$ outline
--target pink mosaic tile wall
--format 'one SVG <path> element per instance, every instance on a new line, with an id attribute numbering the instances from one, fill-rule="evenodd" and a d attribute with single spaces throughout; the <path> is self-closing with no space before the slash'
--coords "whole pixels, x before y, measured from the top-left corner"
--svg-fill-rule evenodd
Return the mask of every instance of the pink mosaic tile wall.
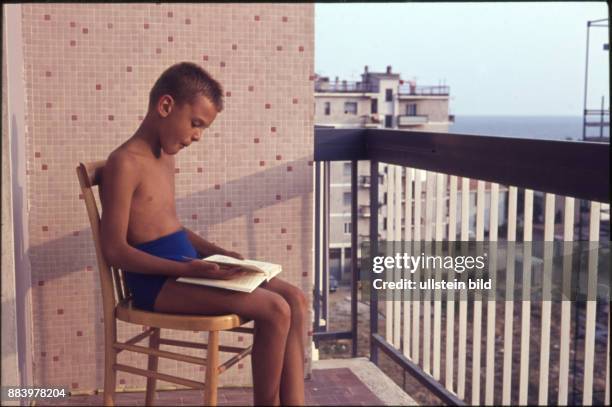
<path id="1" fill-rule="evenodd" d="M 225 86 L 226 108 L 200 142 L 178 154 L 176 171 L 177 207 L 182 222 L 208 239 L 250 256 L 284 264 L 284 278 L 301 287 L 311 298 L 312 246 L 312 193 L 314 5 L 232 4 L 112 5 L 40 4 L 22 6 L 27 104 L 27 168 L 33 296 L 35 384 L 66 385 L 74 391 L 103 388 L 103 330 L 99 279 L 87 217 L 75 174 L 77 163 L 106 158 L 109 152 L 133 134 L 146 112 L 149 89 L 162 70 L 179 61 L 197 61 Z M 203 381 L 203 370 L 188 364 L 164 360 L 160 364 L 160 371 Z M 250 384 L 250 358 L 221 376 L 221 386 Z M 118 387 L 144 388 L 146 379 L 119 372 Z M 131 355 L 121 352 L 119 362 L 146 368 L 145 355 Z M 229 344 L 240 345 L 250 342 L 250 337 L 228 333 L 221 338 Z M 139 332 L 135 327 L 119 323 L 119 339 L 125 339 Z M 205 339 L 205 334 L 178 332 L 168 337 L 189 340 Z M 306 357 L 310 361 L 310 340 Z"/>

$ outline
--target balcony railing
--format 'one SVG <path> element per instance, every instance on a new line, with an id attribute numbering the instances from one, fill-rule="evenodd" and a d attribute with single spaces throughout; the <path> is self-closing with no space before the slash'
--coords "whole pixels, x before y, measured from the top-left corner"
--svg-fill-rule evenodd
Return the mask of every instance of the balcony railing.
<path id="1" fill-rule="evenodd" d="M 563 241 L 609 239 L 609 218 L 602 223 L 609 210 L 609 144 L 519 139 L 457 134 L 375 129 L 316 129 L 315 134 L 315 250 L 314 340 L 352 338 L 354 357 L 357 349 L 358 238 L 366 235 L 358 226 L 358 160 L 370 160 L 370 179 L 379 178 L 379 165 L 387 165 L 387 179 L 382 187 L 387 191 L 387 231 L 379 230 L 379 183 L 370 184 L 370 198 L 369 239 L 373 252 L 377 253 L 381 231 L 387 240 L 444 242 L 449 241 L 554 241 L 558 223 Z M 376 363 L 381 350 L 444 402 L 457 405 L 467 404 L 609 404 L 609 304 L 609 290 L 604 301 L 587 300 L 581 303 L 569 301 L 474 300 L 448 299 L 411 297 L 406 301 L 379 302 L 375 289 L 370 296 L 370 359 Z M 329 238 L 328 188 L 320 181 L 329 177 L 329 161 L 352 161 L 351 193 L 352 249 L 351 330 L 333 333 L 319 323 L 321 317 L 327 321 L 327 284 L 329 273 L 326 255 Z M 592 290 L 609 289 L 605 281 L 597 281 L 598 256 L 589 256 L 589 271 L 580 283 Z M 546 284 L 546 272 L 532 274 L 526 266 L 514 271 L 516 280 Z M 562 278 L 573 282 L 571 256 Z M 415 205 L 401 205 L 403 193 Z M 384 334 L 379 333 L 379 314 L 384 321 Z M 504 211 L 497 211 L 501 200 L 506 202 Z M 544 261 L 544 271 L 552 266 Z"/>
<path id="2" fill-rule="evenodd" d="M 403 96 L 448 96 L 450 93 L 450 86 L 413 86 L 408 84 L 404 84 L 399 86 L 398 93 L 400 97 Z"/>
<path id="3" fill-rule="evenodd" d="M 428 121 L 428 115 L 399 115 L 398 118 L 398 126 L 402 127 L 407 126 L 413 126 L 417 125 L 426 124 Z"/>
<path id="4" fill-rule="evenodd" d="M 315 92 L 344 92 L 351 93 L 349 92 L 358 93 L 376 93 L 379 91 L 378 87 L 373 84 L 365 83 L 361 82 L 347 81 L 339 81 L 335 82 L 323 81 L 315 82 Z"/>

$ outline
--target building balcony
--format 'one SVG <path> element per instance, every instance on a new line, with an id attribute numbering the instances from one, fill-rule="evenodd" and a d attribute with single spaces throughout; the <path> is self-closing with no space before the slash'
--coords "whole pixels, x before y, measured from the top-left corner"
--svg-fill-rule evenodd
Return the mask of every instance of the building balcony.
<path id="1" fill-rule="evenodd" d="M 405 127 L 416 126 L 426 124 L 429 122 L 428 115 L 398 115 L 398 127 Z"/>
<path id="2" fill-rule="evenodd" d="M 416 86 L 408 84 L 404 84 L 399 86 L 398 91 L 398 97 L 427 96 L 444 96 L 448 97 L 450 93 L 450 86 Z"/>
<path id="3" fill-rule="evenodd" d="M 428 132 L 375 129 L 344 131 L 323 129 L 315 131 L 315 172 L 321 171 L 326 161 L 370 161 L 370 180 L 379 176 L 379 164 L 388 168 L 384 185 L 369 184 L 372 206 L 356 203 L 350 208 L 355 220 L 369 207 L 369 228 L 362 230 L 362 222 L 352 228 L 352 282 L 340 295 L 352 299 L 339 306 L 328 293 L 315 287 L 326 287 L 331 265 L 324 259 L 324 241 L 316 238 L 330 226 L 320 204 L 314 207 L 320 222 L 315 224 L 315 266 L 314 321 L 326 321 L 313 327 L 315 341 L 320 349 L 333 341 L 350 341 L 352 345 L 346 356 L 366 355 L 400 384 L 404 373 L 417 384 L 404 388 L 418 403 L 462 405 L 557 404 L 606 405 L 609 401 L 610 282 L 608 277 L 609 251 L 609 144 L 521 139 Z M 368 241 L 372 247 L 384 250 L 385 241 L 419 242 L 420 251 L 426 242 L 504 243 L 509 248 L 519 244 L 547 247 L 560 242 L 589 246 L 589 255 L 564 254 L 553 261 L 548 257 L 523 250 L 505 250 L 504 256 L 521 267 L 499 266 L 494 270 L 506 293 L 528 293 L 530 302 L 517 298 L 474 299 L 438 297 L 436 293 L 383 301 L 372 293 L 367 257 L 361 257 L 359 241 Z M 544 288 L 571 281 L 572 286 L 591 287 L 582 300 L 543 300 Z M 386 230 L 381 230 L 382 207 L 377 198 L 386 191 Z M 315 203 L 325 192 L 325 185 L 315 183 Z M 404 196 L 416 204 L 397 210 Z M 353 177 L 353 189 L 357 187 L 359 177 Z"/>
<path id="4" fill-rule="evenodd" d="M 339 92 L 340 93 L 378 93 L 379 90 L 378 87 L 373 84 L 351 81 L 338 81 L 332 82 L 322 79 L 320 79 L 315 82 L 315 92 L 319 92 L 324 93 L 326 92 L 331 93 Z"/>

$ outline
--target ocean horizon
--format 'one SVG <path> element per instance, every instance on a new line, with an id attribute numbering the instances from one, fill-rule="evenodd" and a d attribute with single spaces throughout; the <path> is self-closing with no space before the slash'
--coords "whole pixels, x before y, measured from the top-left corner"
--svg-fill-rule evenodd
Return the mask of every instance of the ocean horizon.
<path id="1" fill-rule="evenodd" d="M 449 132 L 458 133 L 532 139 L 567 140 L 582 140 L 582 130 L 583 116 L 528 116 L 476 115 L 455 115 L 455 122 L 450 125 Z M 599 136 L 599 128 L 587 128 L 587 136 Z M 603 128 L 603 135 L 609 139 L 609 125 Z"/>

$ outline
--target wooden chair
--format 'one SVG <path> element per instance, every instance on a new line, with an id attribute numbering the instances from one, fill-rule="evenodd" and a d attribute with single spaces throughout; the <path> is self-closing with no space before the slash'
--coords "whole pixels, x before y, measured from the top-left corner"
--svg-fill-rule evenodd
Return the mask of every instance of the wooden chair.
<path id="1" fill-rule="evenodd" d="M 219 345 L 219 331 L 232 331 L 252 334 L 254 329 L 240 326 L 250 321 L 233 314 L 217 316 L 183 315 L 152 312 L 139 309 L 134 306 L 121 270 L 109 266 L 102 253 L 100 235 L 100 216 L 94 196 L 93 187 L 99 186 L 105 161 L 98 161 L 85 164 L 81 163 L 77 168 L 77 174 L 91 225 L 96 252 L 102 291 L 105 341 L 104 405 L 113 406 L 117 371 L 122 371 L 147 377 L 146 394 L 146 405 L 153 405 L 157 379 L 198 389 L 204 390 L 204 405 L 216 405 L 218 375 L 251 353 L 252 346 L 245 348 Z M 206 382 L 199 382 L 157 372 L 159 357 L 167 358 L 206 366 Z M 161 338 L 161 328 L 194 331 L 208 331 L 208 344 Z M 149 355 L 147 370 L 117 363 L 117 354 L 125 350 Z M 146 330 L 123 343 L 117 340 L 116 320 L 144 326 Z M 162 350 L 158 349 L 161 344 L 183 347 L 207 349 L 206 359 Z M 237 353 L 224 363 L 219 364 L 219 352 Z M 148 336 L 149 346 L 136 345 Z"/>

